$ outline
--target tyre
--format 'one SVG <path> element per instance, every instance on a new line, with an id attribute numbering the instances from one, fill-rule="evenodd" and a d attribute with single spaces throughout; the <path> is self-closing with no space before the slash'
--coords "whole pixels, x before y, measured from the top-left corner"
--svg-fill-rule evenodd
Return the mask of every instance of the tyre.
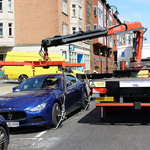
<path id="1" fill-rule="evenodd" d="M 59 122 L 61 117 L 60 118 L 61 112 L 60 105 L 57 103 L 56 102 L 53 106 L 52 111 L 52 124 L 51 122 L 52 127 L 56 127 Z"/>
<path id="2" fill-rule="evenodd" d="M 6 130 L 2 127 L 0 127 L 0 150 L 7 150 L 8 142 L 8 136 Z"/>
<path id="3" fill-rule="evenodd" d="M 20 83 L 26 80 L 28 77 L 27 75 L 20 75 L 18 79 L 18 80 Z"/>
<path id="4" fill-rule="evenodd" d="M 88 103 L 87 99 L 88 101 L 88 97 L 86 92 L 85 91 L 82 99 L 83 110 L 87 105 Z"/>

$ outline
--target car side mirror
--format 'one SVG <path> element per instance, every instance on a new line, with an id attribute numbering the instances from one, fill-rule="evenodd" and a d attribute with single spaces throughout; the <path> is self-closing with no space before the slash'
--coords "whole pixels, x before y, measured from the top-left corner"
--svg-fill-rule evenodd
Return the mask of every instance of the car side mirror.
<path id="1" fill-rule="evenodd" d="M 16 92 L 16 90 L 18 86 L 16 86 L 12 88 L 13 93 L 15 90 Z"/>

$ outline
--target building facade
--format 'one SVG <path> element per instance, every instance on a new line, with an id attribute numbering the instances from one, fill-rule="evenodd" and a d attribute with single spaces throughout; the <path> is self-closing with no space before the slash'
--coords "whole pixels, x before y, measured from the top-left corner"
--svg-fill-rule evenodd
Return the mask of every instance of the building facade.
<path id="1" fill-rule="evenodd" d="M 3 59 L 5 56 L 8 50 L 9 52 L 15 44 L 15 33 L 14 28 L 15 24 L 14 17 L 14 0 L 0 0 L 0 60 L 4 60 Z"/>
<path id="2" fill-rule="evenodd" d="M 95 66 L 99 66 L 99 72 L 102 73 L 111 73 L 115 68 L 116 70 L 117 54 L 117 46 L 123 44 L 123 38 L 122 34 L 119 35 L 115 35 L 107 37 L 102 37 L 95 39 L 92 40 L 91 55 L 91 73 Z M 107 0 L 100 0 L 94 1 L 96 0 L 91 0 L 91 16 L 92 20 L 91 27 L 92 30 L 97 29 L 106 28 L 104 27 L 121 24 L 121 22 L 120 20 L 114 13 L 115 10 L 111 8 L 111 4 L 110 6 L 106 1 Z"/>
<path id="3" fill-rule="evenodd" d="M 5 58 L 7 51 L 18 51 L 35 52 L 39 52 L 41 45 L 41 41 L 46 38 L 55 36 L 56 35 L 62 35 L 71 34 L 80 30 L 83 30 L 84 22 L 84 4 L 82 0 L 71 1 L 71 0 L 31 0 L 33 1 L 27 0 L 0 0 L 0 36 L 1 40 L 0 41 L 0 48 L 3 59 Z M 90 45 L 83 42 L 79 42 L 72 45 L 68 45 L 49 48 L 49 53 L 57 53 L 62 55 L 71 62 L 77 63 L 78 62 L 85 62 L 87 70 L 90 71 Z M 9 7 L 11 3 L 11 8 Z M 73 48 L 69 48 L 72 46 Z"/>
<path id="4" fill-rule="evenodd" d="M 57 35 L 61 35 L 72 34 L 79 31 L 85 31 L 104 28 L 108 26 L 120 24 L 121 22 L 119 18 L 114 14 L 115 10 L 111 7 L 112 5 L 108 4 L 106 0 L 42 0 L 0 0 L 0 60 L 4 60 L 5 56 L 8 51 L 18 51 L 35 52 L 39 52 L 41 47 L 41 43 L 42 39 L 43 39 Z M 107 37 L 103 37 L 91 40 L 92 41 L 88 40 L 71 44 L 67 44 L 62 46 L 54 47 L 49 48 L 49 53 L 56 53 L 60 54 L 66 58 L 69 62 L 76 63 L 86 63 L 86 68 L 88 73 L 91 73 L 96 65 L 99 66 L 99 72 L 104 73 L 108 72 L 109 73 L 116 69 L 117 55 L 117 46 L 120 46 L 124 44 L 132 44 L 132 35 L 119 34 Z M 84 69 L 80 68 L 82 71 Z"/>

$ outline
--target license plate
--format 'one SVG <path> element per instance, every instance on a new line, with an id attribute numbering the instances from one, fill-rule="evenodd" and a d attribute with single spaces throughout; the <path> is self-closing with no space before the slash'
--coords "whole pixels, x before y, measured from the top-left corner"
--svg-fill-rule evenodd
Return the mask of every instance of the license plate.
<path id="1" fill-rule="evenodd" d="M 19 122 L 7 122 L 8 127 L 18 127 L 19 126 Z"/>
<path id="2" fill-rule="evenodd" d="M 107 101 L 110 102 L 114 101 L 114 97 L 96 97 L 96 101 L 103 101 L 101 102 L 105 101 L 103 102 Z"/>

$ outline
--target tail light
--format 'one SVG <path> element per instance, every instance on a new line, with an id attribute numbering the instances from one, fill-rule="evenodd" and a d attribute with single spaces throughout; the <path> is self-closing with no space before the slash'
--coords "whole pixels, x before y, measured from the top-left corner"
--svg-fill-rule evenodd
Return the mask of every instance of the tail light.
<path id="1" fill-rule="evenodd" d="M 92 94 L 106 94 L 107 93 L 107 89 L 105 88 L 92 88 Z"/>

